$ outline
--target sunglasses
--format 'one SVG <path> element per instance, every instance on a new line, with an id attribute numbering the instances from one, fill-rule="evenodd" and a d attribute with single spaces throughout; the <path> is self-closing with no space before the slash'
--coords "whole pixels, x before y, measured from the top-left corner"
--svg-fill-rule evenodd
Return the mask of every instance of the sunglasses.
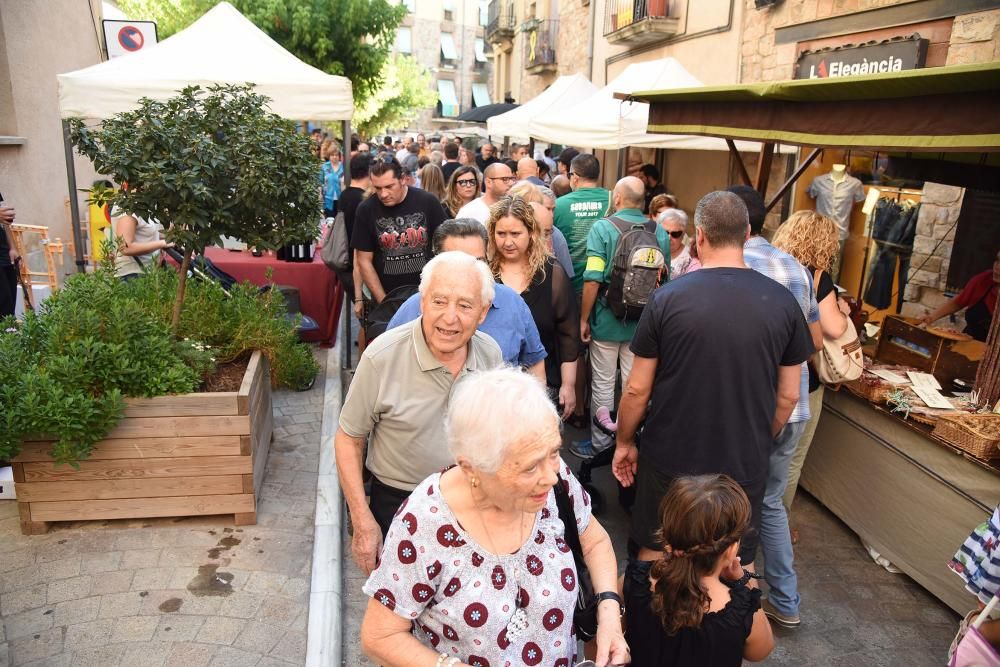
<path id="1" fill-rule="evenodd" d="M 670 231 L 668 232 L 669 236 L 675 239 L 679 239 L 683 237 L 685 233 L 682 229 L 678 231 Z"/>
<path id="2" fill-rule="evenodd" d="M 476 179 L 464 179 L 455 181 L 456 185 L 461 186 L 473 186 L 477 183 Z"/>

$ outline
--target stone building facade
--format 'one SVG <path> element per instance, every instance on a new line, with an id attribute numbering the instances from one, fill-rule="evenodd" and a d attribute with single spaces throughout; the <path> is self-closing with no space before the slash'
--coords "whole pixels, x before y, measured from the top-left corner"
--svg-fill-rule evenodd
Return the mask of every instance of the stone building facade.
<path id="1" fill-rule="evenodd" d="M 740 54 L 740 82 L 751 82 L 794 79 L 798 57 L 804 52 L 910 36 L 915 33 L 928 40 L 925 67 L 1000 61 L 1000 2 L 917 0 L 789 0 L 757 10 L 754 0 L 744 0 Z M 946 284 L 957 221 L 961 211 L 964 189 L 927 182 L 924 186 L 916 236 L 904 297 L 903 314 L 918 316 L 939 305 L 953 293 Z M 804 178 L 797 187 L 802 190 L 809 183 Z M 829 161 L 842 161 L 832 156 L 823 155 Z M 802 195 L 797 195 L 796 203 L 804 201 Z"/>

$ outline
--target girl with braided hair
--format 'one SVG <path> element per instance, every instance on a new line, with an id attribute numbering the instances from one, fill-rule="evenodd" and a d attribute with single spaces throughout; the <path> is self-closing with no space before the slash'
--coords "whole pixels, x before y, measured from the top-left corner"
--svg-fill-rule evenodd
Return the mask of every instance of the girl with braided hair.
<path id="1" fill-rule="evenodd" d="M 752 576 L 742 568 L 738 554 L 740 540 L 750 527 L 750 502 L 739 484 L 727 475 L 705 475 L 676 478 L 660 505 L 662 554 L 656 561 L 630 560 L 624 576 L 626 641 L 632 648 L 632 667 L 707 665 L 715 667 L 740 666 L 743 660 L 758 661 L 767 657 L 774 646 L 770 625 L 761 608 L 760 589 L 747 586 Z"/>

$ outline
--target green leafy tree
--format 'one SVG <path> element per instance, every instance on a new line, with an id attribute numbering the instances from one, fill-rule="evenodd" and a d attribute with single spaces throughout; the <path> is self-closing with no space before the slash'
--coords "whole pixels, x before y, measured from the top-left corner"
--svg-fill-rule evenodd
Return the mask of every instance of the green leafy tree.
<path id="1" fill-rule="evenodd" d="M 421 110 L 433 107 L 438 97 L 431 88 L 433 84 L 431 73 L 412 57 L 396 54 L 384 66 L 381 78 L 382 86 L 361 105 L 357 107 L 354 118 L 355 125 L 363 136 L 373 136 L 383 132 L 390 127 L 399 127 L 416 118 Z"/>
<path id="2" fill-rule="evenodd" d="M 355 102 L 362 102 L 380 87 L 380 76 L 395 37 L 396 29 L 406 14 L 405 6 L 391 4 L 385 0 L 230 0 L 234 7 L 283 47 L 305 62 L 331 74 L 342 75 L 352 80 Z M 165 38 L 188 26 L 216 4 L 219 0 L 120 0 L 119 5 L 128 16 L 157 21 L 159 38 Z"/>
<path id="3" fill-rule="evenodd" d="M 71 138 L 78 151 L 92 160 L 98 172 L 110 176 L 123 186 L 120 190 L 94 188 L 92 199 L 138 216 L 159 221 L 166 229 L 166 238 L 185 250 L 173 309 L 172 328 L 177 331 L 192 253 L 216 243 L 221 235 L 237 237 L 254 247 L 273 248 L 315 235 L 320 212 L 318 169 L 307 137 L 297 134 L 292 123 L 263 109 L 269 98 L 253 92 L 250 85 L 232 86 L 188 87 L 166 102 L 142 98 L 139 108 L 106 119 L 98 130 L 89 128 L 79 118 L 71 121 Z"/>

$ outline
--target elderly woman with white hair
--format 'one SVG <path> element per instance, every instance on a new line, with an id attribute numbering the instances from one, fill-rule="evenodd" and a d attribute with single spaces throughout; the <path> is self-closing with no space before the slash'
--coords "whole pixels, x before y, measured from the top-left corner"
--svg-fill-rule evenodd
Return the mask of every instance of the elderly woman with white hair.
<path id="1" fill-rule="evenodd" d="M 399 510 L 387 535 L 381 561 L 363 588 L 371 598 L 360 633 L 365 652 L 381 665 L 430 667 L 527 665 L 570 666 L 577 659 L 573 615 L 579 591 L 573 554 L 556 499 L 556 484 L 566 491 L 566 505 L 572 505 L 582 553 L 595 592 L 599 594 L 596 664 L 627 664 L 628 652 L 621 629 L 615 558 L 608 534 L 590 512 L 589 498 L 560 457 L 559 417 L 539 381 L 516 370 L 507 368 L 472 373 L 454 388 L 446 421 L 447 442 L 456 465 L 421 482 Z"/>
<path id="2" fill-rule="evenodd" d="M 691 241 L 686 232 L 688 224 L 688 216 L 682 209 L 674 208 L 665 208 L 657 217 L 656 221 L 670 236 L 671 265 L 670 278 L 673 279 L 702 268 L 699 260 L 691 255 Z"/>

